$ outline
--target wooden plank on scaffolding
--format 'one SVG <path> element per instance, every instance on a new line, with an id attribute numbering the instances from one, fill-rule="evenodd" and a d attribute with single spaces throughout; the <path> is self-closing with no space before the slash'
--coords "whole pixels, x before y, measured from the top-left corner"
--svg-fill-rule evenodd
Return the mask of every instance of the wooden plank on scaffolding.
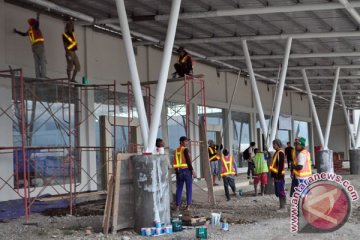
<path id="1" fill-rule="evenodd" d="M 180 77 L 178 78 L 170 78 L 166 81 L 168 81 L 168 83 L 175 82 L 180 82 L 185 80 L 185 77 Z M 153 81 L 141 82 L 141 86 L 148 85 L 156 84 L 159 82 L 156 80 Z M 202 78 L 205 76 L 202 74 L 197 74 L 199 75 L 194 75 L 191 77 L 196 78 Z M 130 82 L 126 83 L 120 85 L 125 86 L 126 86 L 132 83 Z"/>
<path id="2" fill-rule="evenodd" d="M 213 189 L 212 177 L 210 167 L 210 163 L 208 159 L 207 137 L 207 132 L 206 125 L 204 119 L 204 117 L 200 117 L 199 121 L 199 125 L 200 153 L 200 160 L 205 180 L 206 180 L 208 192 L 208 198 L 211 204 L 214 205 L 216 204 L 215 197 Z"/>
<path id="3" fill-rule="evenodd" d="M 36 199 L 36 201 L 41 202 L 45 202 L 59 200 L 64 200 L 70 198 L 69 194 L 65 194 L 67 195 L 53 196 L 44 198 L 40 198 Z M 93 196 L 95 196 L 107 194 L 107 191 L 97 191 L 95 192 L 89 192 L 81 193 L 77 193 L 76 196 L 77 199 L 80 198 L 84 197 L 85 198 Z"/>
<path id="4" fill-rule="evenodd" d="M 103 221 L 103 226 L 102 224 L 104 234 L 106 235 L 108 234 L 111 216 L 112 211 L 112 205 L 114 197 L 114 178 L 115 177 L 111 176 L 108 183 L 108 192 L 105 207 Z"/>
<path id="5" fill-rule="evenodd" d="M 117 157 L 116 165 L 115 180 L 115 190 L 114 194 L 116 197 L 114 198 L 113 213 L 113 222 L 114 223 L 117 223 L 118 222 L 119 210 L 119 202 L 120 198 L 118 197 L 120 192 L 120 188 L 121 180 L 120 182 L 121 176 L 121 158 L 120 153 Z M 112 233 L 115 234 L 117 230 L 116 229 L 113 224 L 113 230 Z"/>

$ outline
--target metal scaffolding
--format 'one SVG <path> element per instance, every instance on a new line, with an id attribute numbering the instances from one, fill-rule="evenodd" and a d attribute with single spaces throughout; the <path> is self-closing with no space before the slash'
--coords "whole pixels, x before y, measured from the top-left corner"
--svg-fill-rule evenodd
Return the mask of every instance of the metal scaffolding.
<path id="1" fill-rule="evenodd" d="M 113 173 L 115 168 L 115 161 L 116 131 L 116 117 L 117 111 L 116 84 L 86 84 L 81 84 L 64 79 L 43 79 L 25 78 L 21 69 L 0 71 L 0 76 L 7 87 L 11 88 L 11 98 L 0 106 L 0 121 L 13 130 L 13 141 L 9 140 L 6 146 L 0 146 L 0 165 L 9 168 L 9 176 L 0 175 L 0 193 L 6 190 L 12 200 L 18 198 L 23 199 L 25 219 L 28 223 L 33 204 L 45 194 L 55 195 L 59 198 L 68 202 L 70 215 L 72 214 L 78 194 L 82 192 L 99 190 L 103 174 L 109 172 Z M 112 139 L 113 146 L 91 146 L 83 139 L 89 139 L 89 131 L 93 130 L 91 121 L 99 120 L 95 113 L 99 107 L 106 105 L 107 111 L 107 119 L 113 123 L 103 130 L 109 132 Z M 97 90 L 105 92 L 103 102 L 97 106 L 91 107 L 92 102 L 88 101 L 91 91 L 94 95 Z M 54 140 L 51 144 L 46 141 L 49 139 Z M 104 170 L 110 166 L 114 169 Z"/>

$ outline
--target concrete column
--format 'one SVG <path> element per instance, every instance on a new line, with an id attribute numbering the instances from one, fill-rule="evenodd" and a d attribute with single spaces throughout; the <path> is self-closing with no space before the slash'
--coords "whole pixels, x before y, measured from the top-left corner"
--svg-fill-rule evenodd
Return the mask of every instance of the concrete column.
<path id="1" fill-rule="evenodd" d="M 131 157 L 131 161 L 133 169 L 133 179 L 135 206 L 134 214 L 135 218 L 134 230 L 139 233 L 142 227 L 151 227 L 154 225 L 154 221 L 167 224 L 170 224 L 170 207 L 169 194 L 168 167 L 169 155 L 137 155 Z"/>
<path id="2" fill-rule="evenodd" d="M 331 150 L 321 150 L 316 153 L 317 159 L 316 165 L 317 171 L 318 173 L 325 172 L 329 172 L 333 173 L 334 172 L 333 157 L 333 151 Z"/>
<path id="3" fill-rule="evenodd" d="M 5 64 L 5 46 L 6 44 L 5 37 L 8 33 L 6 32 L 5 23 L 5 5 L 3 0 L 0 0 L 0 65 L 1 69 L 4 69 L 6 65 Z"/>
<path id="4" fill-rule="evenodd" d="M 350 174 L 359 175 L 360 173 L 360 149 L 353 149 L 349 151 L 350 157 Z"/>

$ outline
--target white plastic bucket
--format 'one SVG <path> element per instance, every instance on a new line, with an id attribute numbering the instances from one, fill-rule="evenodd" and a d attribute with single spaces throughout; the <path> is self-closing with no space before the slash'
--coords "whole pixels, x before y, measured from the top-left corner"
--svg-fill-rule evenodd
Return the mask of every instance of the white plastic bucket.
<path id="1" fill-rule="evenodd" d="M 221 213 L 211 213 L 211 224 L 214 225 L 220 225 Z"/>

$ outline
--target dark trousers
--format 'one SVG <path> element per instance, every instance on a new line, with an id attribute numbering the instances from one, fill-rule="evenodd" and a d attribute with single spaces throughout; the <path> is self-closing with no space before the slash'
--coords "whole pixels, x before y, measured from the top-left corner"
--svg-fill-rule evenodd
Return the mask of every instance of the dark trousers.
<path id="1" fill-rule="evenodd" d="M 184 182 L 186 185 L 187 205 L 191 205 L 192 201 L 192 174 L 188 168 L 184 168 L 186 169 L 182 169 L 178 170 L 178 173 L 176 179 L 176 206 L 179 206 L 180 204 L 183 188 Z"/>
<path id="2" fill-rule="evenodd" d="M 247 176 L 250 177 L 250 172 L 252 176 L 254 176 L 254 172 L 255 164 L 252 162 L 248 162 Z"/>
<path id="3" fill-rule="evenodd" d="M 235 179 L 232 177 L 224 176 L 223 179 L 225 194 L 227 199 L 230 200 L 230 196 L 228 187 L 230 186 L 234 194 L 235 193 L 236 193 Z"/>
<path id="4" fill-rule="evenodd" d="M 283 179 L 274 179 L 275 195 L 280 198 L 282 198 L 286 197 L 285 190 L 285 180 Z"/>
<path id="5" fill-rule="evenodd" d="M 175 69 L 177 74 L 181 77 L 184 77 L 185 74 L 188 75 L 190 74 L 190 70 L 192 69 L 189 69 L 186 63 L 181 64 L 177 63 L 175 63 L 174 66 Z"/>

